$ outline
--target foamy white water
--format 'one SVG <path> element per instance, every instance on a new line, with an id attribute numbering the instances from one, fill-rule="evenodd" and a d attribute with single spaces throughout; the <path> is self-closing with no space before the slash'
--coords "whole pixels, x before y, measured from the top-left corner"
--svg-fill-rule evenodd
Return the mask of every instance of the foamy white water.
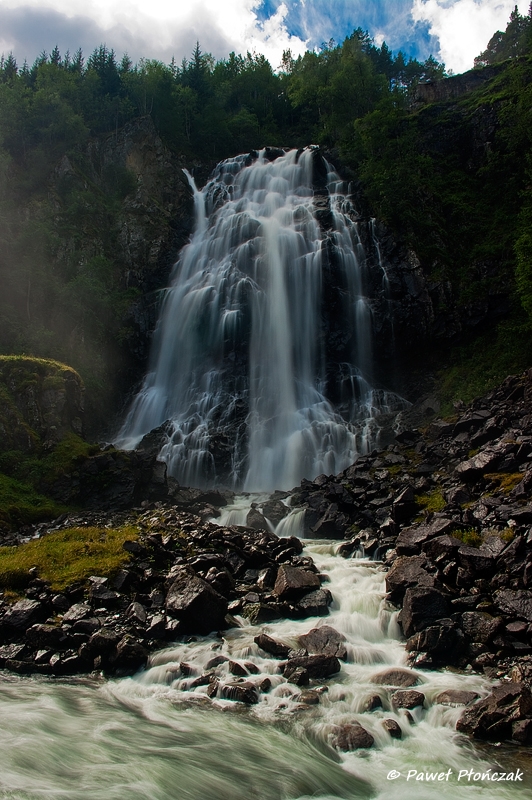
<path id="1" fill-rule="evenodd" d="M 387 668 L 406 664 L 395 613 L 386 603 L 382 565 L 362 560 L 345 560 L 335 555 L 336 542 L 309 542 L 305 550 L 328 577 L 334 600 L 329 617 L 252 626 L 241 618 L 242 627 L 227 631 L 222 639 L 207 637 L 167 648 L 153 656 L 151 668 L 131 678 L 96 685 L 85 681 L 60 682 L 4 677 L 0 699 L 1 796 L 15 800 L 40 800 L 44 798 L 76 800 L 264 800 L 333 800 L 371 797 L 380 800 L 464 800 L 512 800 L 530 797 L 532 766 L 528 752 L 518 748 L 475 747 L 454 729 L 461 709 L 437 704 L 434 699 L 445 689 L 467 689 L 486 695 L 491 685 L 482 676 L 446 672 L 418 671 L 427 707 L 414 709 L 412 724 L 404 711 L 393 711 L 387 690 L 370 682 L 375 674 Z M 302 706 L 298 698 L 301 690 L 283 680 L 278 661 L 265 655 L 252 640 L 261 630 L 296 647 L 298 635 L 325 623 L 346 635 L 349 658 L 338 675 L 314 685 L 326 687 L 317 706 Z M 269 676 L 273 689 L 260 695 L 260 703 L 250 707 L 217 697 L 209 700 L 204 685 L 191 690 L 190 681 L 203 673 L 208 662 L 216 655 L 254 664 L 259 673 L 248 678 L 256 683 Z M 339 754 L 330 747 L 332 726 L 359 721 L 376 739 L 370 750 Z M 492 771 L 523 769 L 526 782 L 504 783 L 458 779 L 461 770 L 480 774 Z M 382 727 L 382 719 L 396 719 L 404 737 L 394 741 Z M 451 775 L 441 782 L 407 780 L 408 772 Z M 364 712 L 367 697 L 379 693 L 385 708 Z M 179 662 L 190 664 L 192 675 L 180 675 Z M 228 676 L 227 663 L 215 668 L 222 679 Z M 392 770 L 402 774 L 397 779 L 387 779 Z"/>
<path id="2" fill-rule="evenodd" d="M 190 178 L 195 197 L 196 225 L 191 242 L 182 252 L 164 301 L 154 340 L 150 370 L 116 441 L 120 447 L 134 448 L 144 434 L 168 420 L 171 424 L 160 457 L 168 463 L 169 473 L 186 486 L 226 485 L 256 491 L 293 488 L 300 480 L 341 471 L 378 443 L 381 415 L 399 411 L 406 403 L 391 392 L 377 391 L 373 385 L 373 319 L 370 299 L 366 295 L 367 262 L 352 209 L 338 176 L 313 147 L 300 151 L 293 150 L 270 162 L 263 150 L 254 161 L 244 155 L 223 161 L 201 193 Z M 339 316 L 346 339 L 331 358 L 327 317 Z M 330 203 L 329 229 L 325 234 L 316 219 L 316 203 Z M 318 159 L 324 186 L 317 191 L 314 175 Z"/>

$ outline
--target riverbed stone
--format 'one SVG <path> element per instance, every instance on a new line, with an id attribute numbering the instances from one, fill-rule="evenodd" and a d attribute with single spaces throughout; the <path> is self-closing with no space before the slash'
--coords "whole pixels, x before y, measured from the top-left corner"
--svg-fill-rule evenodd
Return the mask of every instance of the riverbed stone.
<path id="1" fill-rule="evenodd" d="M 310 654 L 319 654 L 332 655 L 342 660 L 347 659 L 347 650 L 345 646 L 345 637 L 329 625 L 325 625 L 320 627 L 314 628 L 307 633 L 299 636 L 299 644 Z"/>
<path id="2" fill-rule="evenodd" d="M 516 722 L 532 718 L 532 696 L 529 688 L 521 683 L 507 683 L 494 688 L 488 697 L 472 705 L 468 706 L 458 721 L 456 727 L 458 731 L 471 735 L 475 738 L 493 740 L 498 740 L 510 738 L 512 734 L 512 725 Z"/>
<path id="3" fill-rule="evenodd" d="M 479 696 L 477 692 L 465 690 L 449 689 L 439 693 L 434 702 L 442 705 L 453 706 L 468 705 L 476 700 Z"/>
<path id="4" fill-rule="evenodd" d="M 400 708 L 412 709 L 419 706 L 423 706 L 425 699 L 425 695 L 421 692 L 411 689 L 409 690 L 400 690 L 393 693 L 392 698 L 393 707 Z"/>
<path id="5" fill-rule="evenodd" d="M 405 636 L 410 637 L 415 633 L 428 627 L 438 620 L 449 616 L 450 604 L 447 598 L 442 592 L 430 587 L 421 586 L 416 588 L 408 588 L 405 593 L 401 615 L 401 623 Z"/>
<path id="6" fill-rule="evenodd" d="M 372 747 L 374 743 L 374 738 L 364 727 L 357 722 L 352 724 L 346 724 L 334 727 L 333 731 L 332 742 L 333 747 L 341 751 L 347 752 L 359 749 L 368 749 Z"/>
<path id="7" fill-rule="evenodd" d="M 397 739 L 402 739 L 402 730 L 398 722 L 393 719 L 388 718 L 383 720 L 382 721 L 382 726 L 392 738 Z"/>
<path id="8" fill-rule="evenodd" d="M 283 673 L 284 677 L 289 678 L 292 673 L 300 667 L 306 669 L 311 678 L 324 678 L 340 672 L 341 668 L 340 662 L 336 656 L 330 655 L 310 655 L 293 658 L 288 660 L 284 667 Z"/>
<path id="9" fill-rule="evenodd" d="M 288 600 L 300 597 L 303 594 L 319 588 L 320 586 L 320 580 L 316 573 L 296 567 L 281 565 L 278 571 L 273 593 L 281 600 Z"/>
<path id="10" fill-rule="evenodd" d="M 174 579 L 167 593 L 165 604 L 167 613 L 176 617 L 182 624 L 182 630 L 203 634 L 226 627 L 225 618 L 227 611 L 228 601 L 211 587 L 208 583 L 196 575 L 190 567 L 180 567 L 174 574 Z"/>
<path id="11" fill-rule="evenodd" d="M 420 683 L 419 677 L 416 673 L 409 670 L 398 667 L 394 668 L 391 668 L 378 673 L 371 678 L 371 682 L 378 685 L 397 687 L 408 687 L 416 685 Z"/>
<path id="12" fill-rule="evenodd" d="M 269 654 L 279 658 L 287 658 L 291 648 L 290 646 L 264 633 L 261 633 L 254 637 L 254 642 L 263 650 Z"/>

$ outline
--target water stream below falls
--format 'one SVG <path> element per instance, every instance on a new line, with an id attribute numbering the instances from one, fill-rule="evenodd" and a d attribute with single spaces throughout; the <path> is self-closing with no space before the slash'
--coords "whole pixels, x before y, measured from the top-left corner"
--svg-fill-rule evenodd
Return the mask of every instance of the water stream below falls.
<path id="1" fill-rule="evenodd" d="M 170 647 L 152 657 L 150 668 L 131 678 L 106 682 L 33 680 L 3 675 L 0 699 L 0 797 L 18 800 L 252 800 L 327 800 L 369 798 L 400 800 L 443 798 L 447 800 L 507 800 L 530 797 L 531 759 L 521 750 L 489 746 L 479 749 L 453 730 L 461 709 L 434 702 L 439 693 L 447 689 L 469 689 L 483 696 L 489 692 L 489 684 L 481 675 L 418 671 L 426 708 L 413 709 L 411 723 L 404 710 L 392 711 L 387 689 L 372 683 L 372 677 L 387 668 L 406 664 L 394 611 L 385 602 L 384 573 L 380 564 L 361 559 L 343 559 L 335 554 L 336 542 L 306 542 L 306 552 L 328 578 L 334 601 L 329 617 L 253 626 L 240 617 L 241 627 L 228 630 L 222 638 L 206 637 Z M 348 659 L 337 676 L 314 683 L 314 688 L 324 687 L 317 705 L 304 705 L 299 700 L 301 689 L 285 681 L 278 670 L 280 661 L 266 655 L 253 641 L 260 631 L 297 647 L 297 636 L 325 623 L 346 636 Z M 215 656 L 253 665 L 256 672 L 248 678 L 256 683 L 268 676 L 272 686 L 253 707 L 207 695 L 207 686 L 190 686 Z M 373 748 L 339 755 L 330 745 L 332 726 L 359 721 L 376 739 Z M 473 778 L 489 771 L 524 771 L 524 781 L 503 783 Z M 396 719 L 402 730 L 402 739 L 392 739 L 381 724 L 384 719 Z M 412 772 L 449 774 L 443 781 L 416 780 Z M 363 711 L 369 695 L 380 694 L 384 708 Z M 219 657 L 218 675 L 228 676 L 228 662 Z M 472 778 L 458 777 L 461 770 L 472 771 Z M 184 661 L 191 669 L 185 676 L 179 666 Z"/>

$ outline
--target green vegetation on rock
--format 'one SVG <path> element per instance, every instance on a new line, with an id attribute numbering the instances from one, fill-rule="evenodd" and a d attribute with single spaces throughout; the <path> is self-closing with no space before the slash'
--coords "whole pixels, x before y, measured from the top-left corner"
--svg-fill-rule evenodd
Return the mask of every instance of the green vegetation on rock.
<path id="1" fill-rule="evenodd" d="M 39 577 L 49 583 L 53 590 L 60 591 L 72 584 L 80 582 L 84 583 L 92 575 L 107 577 L 112 577 L 120 568 L 128 563 L 130 556 L 123 548 L 124 541 L 138 538 L 138 529 L 134 526 L 124 526 L 116 529 L 94 527 L 72 528 L 50 533 L 40 538 L 15 547 L 0 547 L 0 588 L 17 591 L 24 589 L 31 579 L 30 569 L 35 568 Z"/>

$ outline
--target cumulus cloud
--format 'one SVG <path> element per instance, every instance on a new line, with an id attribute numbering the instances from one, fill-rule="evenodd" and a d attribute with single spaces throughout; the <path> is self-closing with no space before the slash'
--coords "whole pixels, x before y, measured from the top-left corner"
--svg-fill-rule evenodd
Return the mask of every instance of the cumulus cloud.
<path id="1" fill-rule="evenodd" d="M 20 61 L 25 57 L 31 62 L 42 49 L 50 49 L 56 44 L 62 49 L 76 49 L 79 45 L 90 50 L 103 42 L 120 53 L 127 51 L 134 60 L 145 57 L 169 62 L 173 55 L 178 61 L 189 56 L 198 39 L 204 52 L 211 52 L 216 58 L 226 57 L 231 50 L 244 54 L 248 50 L 263 53 L 275 67 L 280 63 L 283 50 L 290 48 L 296 56 L 306 50 L 306 43 L 299 36 L 290 34 L 286 26 L 287 6 L 282 2 L 267 19 L 259 19 L 256 12 L 261 0 L 162 0 L 82 0 L 2 0 L 0 12 L 0 48 L 5 52 L 12 50 Z"/>
<path id="2" fill-rule="evenodd" d="M 439 58 L 445 62 L 447 68 L 459 73 L 472 68 L 474 58 L 485 50 L 488 42 L 497 30 L 505 30 L 511 12 L 516 4 L 515 0 L 413 0 L 412 17 L 415 22 L 428 24 L 431 35 L 439 41 Z M 517 4 L 521 15 L 528 12 L 529 0 L 521 0 Z"/>

